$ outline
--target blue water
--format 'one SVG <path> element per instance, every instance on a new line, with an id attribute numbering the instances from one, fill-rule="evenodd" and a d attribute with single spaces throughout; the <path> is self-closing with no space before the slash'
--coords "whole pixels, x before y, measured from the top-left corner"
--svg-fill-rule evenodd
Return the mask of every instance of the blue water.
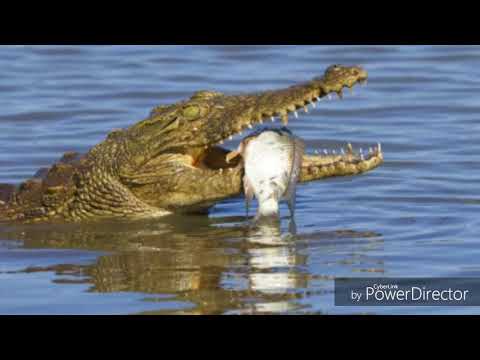
<path id="1" fill-rule="evenodd" d="M 343 276 L 434 277 L 480 276 L 480 198 L 479 191 L 480 165 L 478 155 L 480 151 L 480 46 L 1 46 L 0 59 L 0 183 L 19 183 L 34 174 L 40 167 L 49 166 L 68 150 L 84 152 L 103 139 L 111 129 L 126 127 L 146 117 L 154 106 L 179 101 L 204 88 L 230 93 L 247 92 L 285 87 L 321 75 L 326 67 L 334 63 L 363 65 L 369 72 L 368 87 L 355 87 L 353 96 L 346 92 L 344 100 L 323 101 L 317 110 L 291 120 L 290 128 L 307 142 L 309 152 L 350 143 L 364 149 L 381 141 L 385 156 L 385 164 L 363 176 L 318 181 L 299 187 L 296 219 L 298 236 L 286 240 L 278 234 L 248 234 L 243 227 L 244 204 L 242 199 L 228 200 L 216 206 L 209 217 L 184 217 L 131 224 L 0 226 L 0 313 L 213 313 L 217 314 L 272 313 L 479 313 L 478 308 L 340 308 L 333 305 L 333 278 Z M 285 234 L 288 223 L 284 218 L 280 231 Z M 226 145 L 233 149 L 239 138 Z"/>

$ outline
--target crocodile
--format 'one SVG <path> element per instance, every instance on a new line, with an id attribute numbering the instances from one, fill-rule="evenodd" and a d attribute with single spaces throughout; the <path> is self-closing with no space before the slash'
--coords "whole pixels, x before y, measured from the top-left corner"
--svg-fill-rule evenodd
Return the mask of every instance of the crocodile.
<path id="1" fill-rule="evenodd" d="M 0 222 L 77 222 L 113 218 L 151 218 L 177 213 L 205 213 L 218 202 L 241 195 L 243 191 L 242 181 L 244 170 L 241 160 L 226 162 L 226 155 L 231 151 L 223 145 L 225 141 L 247 130 L 258 126 L 267 121 L 280 119 L 284 125 L 288 124 L 289 116 L 302 109 L 308 112 L 308 106 L 315 106 L 324 97 L 336 94 L 342 99 L 344 89 L 367 81 L 368 73 L 359 66 L 331 65 L 321 76 L 304 83 L 277 90 L 231 95 L 213 91 L 198 91 L 189 99 L 174 104 L 157 106 L 152 110 L 147 118 L 127 128 L 111 131 L 103 141 L 92 148 L 84 155 L 70 151 L 49 168 L 40 169 L 34 176 L 17 186 L 10 184 L 0 184 Z M 350 176 L 370 171 L 383 163 L 383 155 L 380 145 L 368 154 L 356 152 L 350 147 L 340 153 L 314 154 L 304 154 L 299 182 L 307 182 L 335 176 Z"/>

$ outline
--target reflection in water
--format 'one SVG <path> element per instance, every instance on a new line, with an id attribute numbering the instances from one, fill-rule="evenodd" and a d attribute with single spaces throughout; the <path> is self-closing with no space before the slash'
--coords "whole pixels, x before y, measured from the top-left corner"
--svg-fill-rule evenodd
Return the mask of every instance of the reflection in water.
<path id="1" fill-rule="evenodd" d="M 303 289 L 308 288 L 308 274 L 300 272 L 298 269 L 306 265 L 307 259 L 307 255 L 301 255 L 296 251 L 295 242 L 295 232 L 290 232 L 294 227 L 290 224 L 288 233 L 282 235 L 280 227 L 280 220 L 275 218 L 261 218 L 250 230 L 246 239 L 249 243 L 263 245 L 258 247 L 252 247 L 247 250 L 250 268 L 250 272 L 248 276 L 249 282 L 249 288 L 253 291 L 266 295 L 278 295 L 292 293 L 297 289 Z M 288 299 L 279 299 L 278 301 L 262 302 L 261 301 L 253 305 L 252 312 L 257 312 L 280 313 L 294 310 L 300 307 Z"/>
<path id="2" fill-rule="evenodd" d="M 254 226 L 239 225 L 241 218 L 171 217 L 162 222 L 121 222 L 80 225 L 71 224 L 36 226 L 26 226 L 4 229 L 0 236 L 4 239 L 22 239 L 26 248 L 59 248 L 96 250 L 102 252 L 93 264 L 86 265 L 64 264 L 23 269 L 23 273 L 52 271 L 63 278 L 54 280 L 63 284 L 85 282 L 91 284 L 89 291 L 97 293 L 111 293 L 132 292 L 149 294 L 145 301 L 157 301 L 161 310 L 164 297 L 170 301 L 173 295 L 178 302 L 186 304 L 184 308 L 172 313 L 207 314 L 238 313 L 278 313 L 309 310 L 298 302 L 317 285 L 311 285 L 311 280 L 320 278 L 311 273 L 308 266 L 311 242 L 328 244 L 328 239 L 334 238 L 337 245 L 340 238 L 355 248 L 378 240 L 378 235 L 370 232 L 339 231 L 308 234 L 282 233 L 279 221 L 258 223 Z M 165 309 L 157 313 L 168 313 Z M 323 281 L 332 281 L 326 277 Z"/>

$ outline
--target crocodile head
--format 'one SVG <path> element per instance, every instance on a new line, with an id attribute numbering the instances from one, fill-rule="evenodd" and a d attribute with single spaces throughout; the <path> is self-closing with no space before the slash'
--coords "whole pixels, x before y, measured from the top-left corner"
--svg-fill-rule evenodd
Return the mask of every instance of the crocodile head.
<path id="1" fill-rule="evenodd" d="M 296 116 L 298 110 L 307 110 L 308 105 L 316 107 L 316 103 L 322 98 L 336 92 L 340 98 L 344 88 L 350 88 L 367 80 L 368 74 L 362 67 L 334 65 L 327 69 L 323 75 L 308 82 L 283 89 L 252 94 L 228 95 L 212 91 L 201 91 L 194 94 L 189 100 L 155 108 L 148 118 L 138 123 L 126 131 L 130 140 L 129 151 L 132 155 L 126 165 L 121 168 L 119 175 L 121 182 L 131 190 L 135 196 L 153 207 L 176 211 L 197 211 L 206 209 L 223 199 L 237 195 L 241 192 L 243 170 L 240 159 L 227 163 L 226 156 L 230 150 L 223 147 L 223 142 L 269 121 L 281 120 L 285 126 L 292 114 Z M 383 157 L 379 147 L 367 155 L 357 154 L 351 150 L 339 155 L 305 155 L 300 181 L 310 181 L 329 176 L 352 175 L 370 170 L 382 163 Z"/>
<path id="2" fill-rule="evenodd" d="M 321 98 L 330 93 L 335 93 L 342 97 L 344 87 L 352 88 L 355 84 L 365 82 L 368 76 L 367 72 L 358 66 L 346 67 L 338 65 L 328 67 L 323 77 L 317 78 L 309 82 L 281 90 L 263 92 L 258 94 L 228 95 L 213 91 L 198 91 L 189 100 L 171 105 L 159 106 L 152 111 L 150 117 L 134 127 L 149 134 L 152 139 L 154 136 L 163 150 L 173 149 L 190 153 L 194 152 L 201 153 L 205 150 L 219 144 L 229 138 L 262 123 L 278 116 L 286 126 L 290 114 L 299 109 L 304 109 L 310 104 L 314 105 Z"/>

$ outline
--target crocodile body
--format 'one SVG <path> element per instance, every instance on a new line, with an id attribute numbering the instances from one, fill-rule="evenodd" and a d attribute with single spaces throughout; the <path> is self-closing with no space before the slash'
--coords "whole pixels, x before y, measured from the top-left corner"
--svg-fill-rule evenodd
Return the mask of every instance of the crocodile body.
<path id="1" fill-rule="evenodd" d="M 239 195 L 243 192 L 242 180 L 244 171 L 241 160 L 226 162 L 226 155 L 231 151 L 221 146 L 223 142 L 270 119 L 280 119 L 286 126 L 289 115 L 316 103 L 323 97 L 335 92 L 341 97 L 343 88 L 352 86 L 367 79 L 367 73 L 359 67 L 348 67 L 335 65 L 328 68 L 323 76 L 308 82 L 283 89 L 243 95 L 225 95 L 217 92 L 205 91 L 196 92 L 189 100 L 154 108 L 149 117 L 128 128 L 110 133 L 105 140 L 92 148 L 87 154 L 67 153 L 49 169 L 42 169 L 32 178 L 17 186 L 0 183 L 0 221 L 38 222 L 47 221 L 80 221 L 110 218 L 142 218 L 162 216 L 173 213 L 203 213 L 220 201 Z M 355 175 L 374 169 L 383 162 L 383 155 L 379 147 L 365 156 L 351 150 L 339 155 L 304 155 L 299 182 L 305 182 L 335 176 Z"/>

